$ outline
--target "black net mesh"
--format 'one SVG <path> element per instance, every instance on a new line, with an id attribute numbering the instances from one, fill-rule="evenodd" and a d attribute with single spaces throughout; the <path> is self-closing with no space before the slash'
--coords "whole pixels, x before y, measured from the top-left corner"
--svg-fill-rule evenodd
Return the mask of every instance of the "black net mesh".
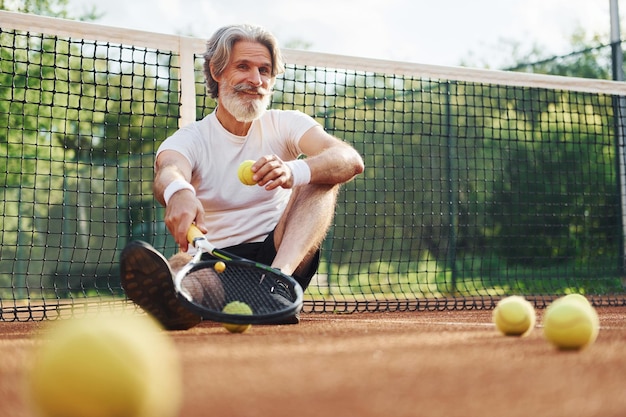
<path id="1" fill-rule="evenodd" d="M 522 294 L 539 304 L 570 291 L 584 293 L 597 304 L 625 304 L 623 280 L 624 242 L 620 173 L 624 150 L 617 127 L 621 99 L 606 93 L 582 92 L 561 85 L 536 87 L 397 74 L 376 70 L 351 69 L 343 66 L 288 62 L 286 73 L 278 78 L 272 108 L 297 109 L 315 117 L 328 131 L 352 144 L 364 156 L 366 172 L 342 188 L 333 226 L 323 246 L 321 268 L 305 294 L 305 311 L 350 311 L 473 308 L 489 308 L 503 295 Z M 119 252 L 132 239 L 146 240 L 168 256 L 177 250 L 163 223 L 163 210 L 152 196 L 153 158 L 158 145 L 179 127 L 181 62 L 178 52 L 100 41 L 0 28 L 0 234 L 0 312 L 2 320 L 25 320 L 57 316 L 61 310 L 74 310 L 86 303 L 124 302 L 118 271 Z M 213 111 L 215 102 L 207 96 L 202 73 L 201 54 L 194 60 L 197 119 Z"/>

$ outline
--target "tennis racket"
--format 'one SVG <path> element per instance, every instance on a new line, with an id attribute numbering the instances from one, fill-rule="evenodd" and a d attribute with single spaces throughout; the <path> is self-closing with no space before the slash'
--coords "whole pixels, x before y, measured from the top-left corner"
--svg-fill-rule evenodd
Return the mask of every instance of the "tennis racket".
<path id="1" fill-rule="evenodd" d="M 178 297 L 186 306 L 204 319 L 225 323 L 240 324 L 266 324 L 276 322 L 294 315 L 301 310 L 303 301 L 303 290 L 297 281 L 276 269 L 235 255 L 217 248 L 211 244 L 196 226 L 192 225 L 187 234 L 188 242 L 198 249 L 191 261 L 180 270 L 174 278 L 174 285 Z M 238 308 L 233 313 L 229 307 L 224 311 L 224 306 L 238 304 L 240 308 L 243 302 L 252 310 Z M 202 253 L 209 253 L 218 259 L 201 261 Z"/>

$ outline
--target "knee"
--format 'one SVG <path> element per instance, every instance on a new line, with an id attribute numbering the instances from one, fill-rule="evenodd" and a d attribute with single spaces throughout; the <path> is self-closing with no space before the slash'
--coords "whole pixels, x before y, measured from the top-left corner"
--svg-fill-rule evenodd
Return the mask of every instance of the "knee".
<path id="1" fill-rule="evenodd" d="M 175 274 L 187 264 L 193 257 L 187 253 L 183 252 L 179 252 L 168 258 L 168 262 L 173 273 Z"/>
<path id="2" fill-rule="evenodd" d="M 340 186 L 337 184 L 307 184 L 297 188 L 296 191 L 298 197 L 305 199 L 323 202 L 325 202 L 328 200 L 333 203 L 336 201 L 337 196 Z"/>

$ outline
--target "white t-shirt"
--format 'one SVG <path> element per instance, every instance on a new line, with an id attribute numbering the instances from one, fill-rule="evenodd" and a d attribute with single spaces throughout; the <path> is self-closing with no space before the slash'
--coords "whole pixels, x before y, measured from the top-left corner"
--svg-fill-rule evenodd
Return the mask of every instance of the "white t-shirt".
<path id="1" fill-rule="evenodd" d="M 205 221 L 208 227 L 207 237 L 216 247 L 226 247 L 242 243 L 263 241 L 275 227 L 286 206 L 292 191 L 280 187 L 269 192 L 259 185 L 248 186 L 241 183 L 237 173 L 240 163 L 246 160 L 256 160 L 265 155 L 276 155 L 286 161 L 296 159 L 301 153 L 298 143 L 303 134 L 311 128 L 319 124 L 313 118 L 299 111 L 267 110 L 262 117 L 253 122 L 246 136 L 237 136 L 227 131 L 218 120 L 214 111 L 199 121 L 190 124 L 180 129 L 162 143 L 157 151 L 157 155 L 164 150 L 174 150 L 185 156 L 190 162 L 192 169 L 192 177 L 191 182 L 205 210 Z"/>

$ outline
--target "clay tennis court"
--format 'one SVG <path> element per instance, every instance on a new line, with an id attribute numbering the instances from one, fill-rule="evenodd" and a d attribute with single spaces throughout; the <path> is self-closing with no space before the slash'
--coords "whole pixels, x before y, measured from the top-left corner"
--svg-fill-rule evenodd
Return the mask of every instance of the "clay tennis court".
<path id="1" fill-rule="evenodd" d="M 491 323 L 491 310 L 467 311 L 424 311 L 399 313 L 305 314 L 298 326 L 256 326 L 243 334 L 229 334 L 220 325 L 206 322 L 190 330 L 170 333 L 182 358 L 185 395 L 180 417 L 211 416 L 361 416 L 626 416 L 626 307 L 599 307 L 601 329 L 596 343 L 583 351 L 563 352 L 552 348 L 543 338 L 541 324 L 542 309 L 538 309 L 538 327 L 524 339 L 500 336 Z M 0 323 L 0 417 L 32 417 L 21 383 L 45 322 Z"/>

